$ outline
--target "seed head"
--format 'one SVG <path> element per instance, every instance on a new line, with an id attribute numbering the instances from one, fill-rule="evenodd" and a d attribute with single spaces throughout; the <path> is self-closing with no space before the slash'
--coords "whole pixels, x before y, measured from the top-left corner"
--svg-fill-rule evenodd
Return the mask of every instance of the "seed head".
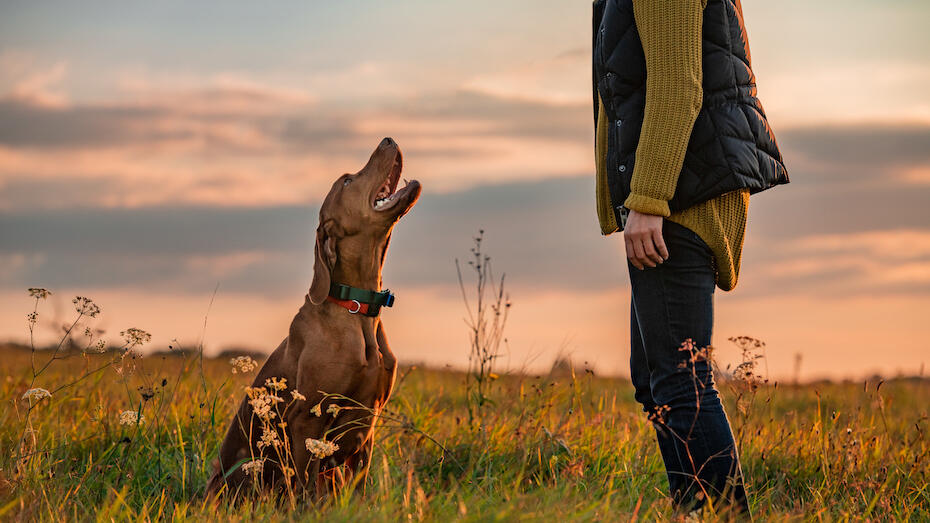
<path id="1" fill-rule="evenodd" d="M 27 400 L 31 403 L 41 401 L 42 399 L 51 397 L 51 393 L 47 390 L 43 388 L 33 388 L 28 390 L 23 394 L 22 399 Z"/>
<path id="2" fill-rule="evenodd" d="M 250 372 L 257 368 L 257 362 L 249 356 L 238 356 L 240 357 L 235 357 L 230 360 L 230 364 L 233 366 L 232 371 L 233 374 Z"/>
<path id="3" fill-rule="evenodd" d="M 145 416 L 138 413 L 137 411 L 128 410 L 120 413 L 119 420 L 120 425 L 142 425 L 145 421 Z"/>
<path id="4" fill-rule="evenodd" d="M 29 288 L 28 290 L 29 296 L 34 298 L 41 299 L 46 299 L 52 292 L 44 288 Z"/>
<path id="5" fill-rule="evenodd" d="M 316 458 L 321 459 L 330 456 L 334 453 L 339 450 L 339 445 L 330 441 L 313 439 L 312 437 L 305 440 L 306 449 Z"/>

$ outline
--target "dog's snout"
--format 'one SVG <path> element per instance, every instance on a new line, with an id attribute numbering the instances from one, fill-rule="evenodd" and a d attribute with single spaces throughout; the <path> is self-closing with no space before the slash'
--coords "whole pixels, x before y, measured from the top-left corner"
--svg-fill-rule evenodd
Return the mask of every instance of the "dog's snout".
<path id="1" fill-rule="evenodd" d="M 380 144 L 381 149 L 382 148 L 389 147 L 397 145 L 395 141 L 390 137 L 385 137 Z"/>

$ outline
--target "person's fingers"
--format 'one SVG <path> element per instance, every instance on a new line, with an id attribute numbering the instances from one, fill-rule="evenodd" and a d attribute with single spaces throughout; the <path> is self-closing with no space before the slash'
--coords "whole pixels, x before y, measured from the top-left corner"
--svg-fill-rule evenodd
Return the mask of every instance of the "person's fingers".
<path id="1" fill-rule="evenodd" d="M 664 261 L 668 259 L 669 255 L 667 247 L 665 243 L 661 228 L 660 228 L 653 231 L 653 241 L 655 245 L 657 251 Z"/>
<path id="2" fill-rule="evenodd" d="M 663 258 L 658 253 L 654 245 L 654 237 L 651 231 L 650 234 L 643 237 L 643 247 L 646 258 L 650 263 L 650 267 L 654 267 L 658 264 L 662 264 Z"/>
<path id="3" fill-rule="evenodd" d="M 624 236 L 625 241 L 626 251 L 627 258 L 630 264 L 631 264 L 638 269 L 642 270 L 644 268 L 641 264 L 636 257 L 634 246 L 634 242 L 632 238 L 627 235 Z"/>
<path id="4" fill-rule="evenodd" d="M 633 244 L 636 261 L 642 266 L 654 267 L 655 265 L 646 255 L 644 245 L 641 237 L 635 237 L 633 240 Z"/>

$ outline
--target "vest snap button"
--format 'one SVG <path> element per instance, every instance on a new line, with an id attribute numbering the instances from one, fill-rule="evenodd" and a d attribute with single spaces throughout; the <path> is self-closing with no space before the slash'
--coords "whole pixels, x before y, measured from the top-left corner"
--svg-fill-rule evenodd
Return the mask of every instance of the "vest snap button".
<path id="1" fill-rule="evenodd" d="M 626 166 L 624 165 L 620 165 L 618 169 L 620 173 L 621 172 L 622 173 L 626 171 Z"/>

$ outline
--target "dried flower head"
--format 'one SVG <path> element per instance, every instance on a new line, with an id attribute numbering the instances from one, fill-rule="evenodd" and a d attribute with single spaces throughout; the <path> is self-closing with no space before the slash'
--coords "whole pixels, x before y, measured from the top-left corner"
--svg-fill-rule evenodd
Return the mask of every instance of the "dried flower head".
<path id="1" fill-rule="evenodd" d="M 294 400 L 306 401 L 306 397 L 296 390 L 296 389 L 290 392 Z"/>
<path id="2" fill-rule="evenodd" d="M 102 353 L 106 352 L 107 345 L 107 341 L 103 339 L 100 339 L 93 345 L 92 350 L 93 352 Z"/>
<path id="3" fill-rule="evenodd" d="M 151 340 L 151 334 L 141 329 L 135 328 L 131 328 L 120 332 L 120 336 L 122 336 L 130 349 L 137 346 L 141 346 Z"/>
<path id="4" fill-rule="evenodd" d="M 281 391 L 286 389 L 286 378 L 271 377 L 265 380 L 265 386 L 273 390 Z"/>
<path id="5" fill-rule="evenodd" d="M 309 410 L 311 414 L 317 416 L 315 417 L 320 417 L 322 414 L 321 408 L 321 404 L 319 403 L 318 403 Z"/>
<path id="6" fill-rule="evenodd" d="M 256 443 L 259 448 L 263 448 L 269 446 L 277 446 L 281 445 L 281 441 L 278 437 L 276 431 L 266 425 L 263 428 L 263 433 L 260 440 Z"/>
<path id="7" fill-rule="evenodd" d="M 243 373 L 247 373 L 252 371 L 258 366 L 256 361 L 252 358 L 248 356 L 239 356 L 231 359 L 230 363 L 232 366 L 232 374 Z"/>
<path id="8" fill-rule="evenodd" d="M 146 402 L 154 398 L 155 394 L 153 387 L 144 386 L 140 386 L 137 390 L 138 390 L 142 398 Z"/>
<path id="9" fill-rule="evenodd" d="M 335 418 L 343 407 L 341 407 L 335 404 L 330 404 L 327 409 L 326 411 L 328 414 L 332 414 Z"/>
<path id="10" fill-rule="evenodd" d="M 136 411 L 128 410 L 120 413 L 119 420 L 120 425 L 142 425 L 145 421 L 145 416 Z"/>
<path id="11" fill-rule="evenodd" d="M 242 471 L 246 474 L 254 477 L 258 475 L 263 470 L 265 459 L 255 459 L 257 460 L 252 460 L 245 463 L 241 466 Z"/>
<path id="12" fill-rule="evenodd" d="M 30 328 L 34 327 L 37 322 L 38 314 L 38 313 L 34 311 L 27 314 L 27 322 Z"/>
<path id="13" fill-rule="evenodd" d="M 43 388 L 33 388 L 28 390 L 23 394 L 22 399 L 24 400 L 28 400 L 30 403 L 37 402 L 45 398 L 51 398 L 51 393 L 47 390 Z"/>
<path id="14" fill-rule="evenodd" d="M 321 459 L 330 456 L 339 450 L 339 445 L 330 441 L 313 439 L 312 437 L 305 440 L 306 449 L 316 458 Z"/>
<path id="15" fill-rule="evenodd" d="M 72 301 L 75 307 L 75 309 L 81 316 L 96 317 L 101 311 L 100 307 L 89 298 L 81 296 L 76 296 Z"/>
<path id="16" fill-rule="evenodd" d="M 275 403 L 283 402 L 283 399 L 278 396 L 271 394 L 264 387 L 246 387 L 246 392 L 249 399 L 249 403 L 252 407 L 255 415 L 264 420 L 270 420 L 275 418 L 276 414 L 273 407 Z"/>
<path id="17" fill-rule="evenodd" d="M 29 288 L 28 290 L 29 296 L 38 299 L 46 299 L 52 292 L 44 288 Z"/>

